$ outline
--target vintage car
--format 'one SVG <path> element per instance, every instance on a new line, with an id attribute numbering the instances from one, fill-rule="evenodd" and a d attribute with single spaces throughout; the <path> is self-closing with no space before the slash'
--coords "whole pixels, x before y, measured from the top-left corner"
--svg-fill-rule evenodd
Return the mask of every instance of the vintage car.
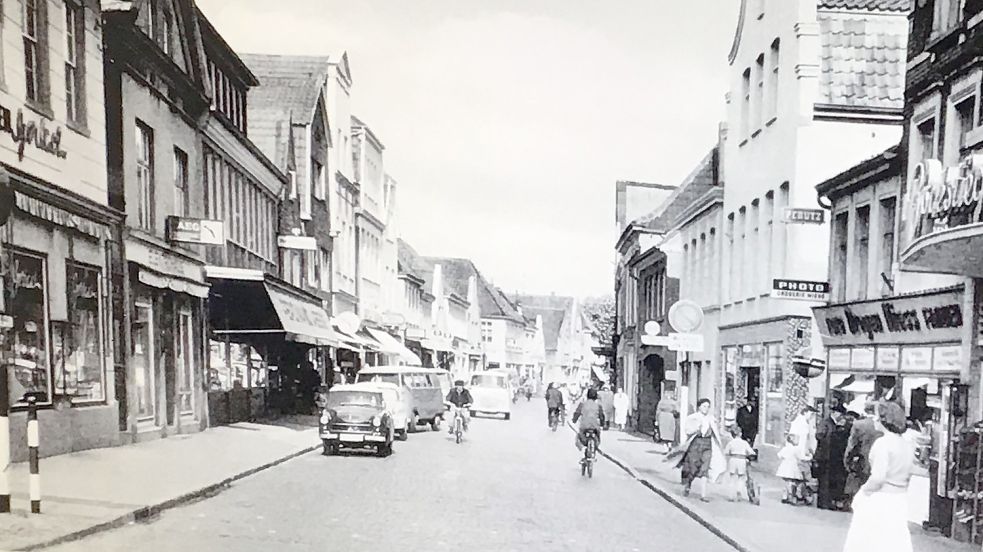
<path id="1" fill-rule="evenodd" d="M 471 415 L 483 414 L 488 415 L 503 415 L 505 420 L 511 420 L 512 391 L 509 372 L 505 370 L 498 370 L 492 369 L 472 375 L 470 383 L 470 392 L 474 401 L 471 407 Z"/>
<path id="2" fill-rule="evenodd" d="M 412 399 L 408 391 L 396 384 L 383 382 L 367 382 L 352 384 L 347 386 L 354 389 L 381 390 L 387 409 L 392 417 L 396 438 L 401 441 L 405 441 L 412 430 L 410 426 L 414 417 Z"/>
<path id="3" fill-rule="evenodd" d="M 379 366 L 364 368 L 357 374 L 357 383 L 392 383 L 402 387 L 412 406 L 412 415 L 409 427 L 410 431 L 416 431 L 421 425 L 429 424 L 434 431 L 438 430 L 445 411 L 442 391 L 438 377 L 431 369 L 421 367 L 405 366 Z"/>
<path id="4" fill-rule="evenodd" d="M 336 454 L 340 448 L 374 449 L 379 457 L 391 455 L 394 436 L 394 427 L 393 418 L 387 407 L 383 390 L 379 389 L 360 388 L 355 386 L 341 385 L 331 389 L 327 396 L 326 403 L 320 418 L 319 431 L 326 455 Z"/>

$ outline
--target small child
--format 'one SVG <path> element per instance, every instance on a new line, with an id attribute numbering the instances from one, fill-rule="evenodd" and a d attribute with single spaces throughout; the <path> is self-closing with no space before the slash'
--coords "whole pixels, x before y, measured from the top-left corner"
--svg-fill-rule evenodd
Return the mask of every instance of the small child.
<path id="1" fill-rule="evenodd" d="M 724 453 L 727 459 L 727 469 L 733 484 L 737 500 L 741 500 L 745 492 L 749 501 L 753 501 L 755 497 L 750 493 L 748 469 L 749 459 L 754 453 L 753 447 L 743 439 L 741 428 L 735 424 L 730 431 L 732 438 L 725 448 Z"/>
<path id="2" fill-rule="evenodd" d="M 782 503 L 787 504 L 797 504 L 799 500 L 798 490 L 805 480 L 804 475 L 800 464 L 804 459 L 802 456 L 802 451 L 798 445 L 798 437 L 789 433 L 786 445 L 779 451 L 778 456 L 781 462 L 775 474 L 786 482 Z"/>

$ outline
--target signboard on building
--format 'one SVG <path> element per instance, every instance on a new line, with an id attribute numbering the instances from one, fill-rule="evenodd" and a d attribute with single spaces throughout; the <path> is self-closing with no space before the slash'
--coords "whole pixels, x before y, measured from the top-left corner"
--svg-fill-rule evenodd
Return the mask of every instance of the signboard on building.
<path id="1" fill-rule="evenodd" d="M 967 157 L 956 167 L 945 168 L 940 161 L 933 159 L 927 160 L 917 165 L 912 173 L 906 212 L 910 240 L 938 231 L 983 221 L 983 154 L 974 154 Z"/>
<path id="2" fill-rule="evenodd" d="M 284 249 L 306 250 L 311 251 L 318 251 L 318 245 L 315 237 L 306 236 L 280 235 L 277 239 L 278 247 Z"/>
<path id="3" fill-rule="evenodd" d="M 792 224 L 823 224 L 825 221 L 825 210 L 821 209 L 795 208 L 785 208 L 784 215 L 785 215 L 784 222 Z"/>
<path id="4" fill-rule="evenodd" d="M 667 336 L 669 339 L 668 349 L 673 351 L 692 352 L 704 352 L 704 338 L 702 334 L 692 333 L 671 333 Z"/>
<path id="5" fill-rule="evenodd" d="M 169 216 L 166 225 L 166 236 L 169 241 L 205 245 L 224 245 L 224 223 L 221 221 Z"/>
<path id="6" fill-rule="evenodd" d="M 964 286 L 939 291 L 844 304 L 826 306 L 813 308 L 813 312 L 826 346 L 840 346 L 880 344 L 934 344 L 961 341 L 964 316 L 962 305 Z"/>
<path id="7" fill-rule="evenodd" d="M 770 296 L 775 298 L 824 302 L 829 300 L 830 294 L 830 287 L 828 282 L 785 279 L 773 279 L 773 287 Z"/>

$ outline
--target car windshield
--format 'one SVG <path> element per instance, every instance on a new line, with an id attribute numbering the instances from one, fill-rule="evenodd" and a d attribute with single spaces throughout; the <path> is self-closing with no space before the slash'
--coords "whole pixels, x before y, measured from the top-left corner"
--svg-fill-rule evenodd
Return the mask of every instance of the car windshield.
<path id="1" fill-rule="evenodd" d="M 387 383 L 398 385 L 400 384 L 398 374 L 360 374 L 358 378 L 358 382 Z"/>
<path id="2" fill-rule="evenodd" d="M 471 381 L 471 385 L 478 387 L 488 387 L 506 389 L 506 379 L 500 376 L 484 375 L 473 375 Z"/>
<path id="3" fill-rule="evenodd" d="M 327 407 L 350 406 L 361 406 L 378 407 L 382 405 L 382 397 L 380 393 L 365 391 L 333 391 L 328 394 Z"/>

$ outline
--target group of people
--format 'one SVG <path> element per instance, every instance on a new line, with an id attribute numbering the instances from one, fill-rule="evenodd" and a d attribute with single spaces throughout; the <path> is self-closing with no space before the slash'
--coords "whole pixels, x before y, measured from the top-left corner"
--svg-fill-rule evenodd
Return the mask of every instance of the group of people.
<path id="1" fill-rule="evenodd" d="M 567 391 L 567 386 L 563 383 L 557 385 L 549 383 L 545 395 L 547 406 L 548 423 L 552 423 L 554 416 L 561 420 L 568 404 L 576 402 L 572 420 L 579 427 L 575 442 L 579 451 L 586 443 L 586 436 L 589 431 L 594 431 L 609 430 L 612 421 L 620 431 L 626 427 L 629 404 L 628 397 L 620 387 L 615 394 L 607 384 L 588 388 L 585 399 L 581 401 L 576 400 Z"/>
<path id="2" fill-rule="evenodd" d="M 903 436 L 910 429 L 903 408 L 895 402 L 867 402 L 864 417 L 851 424 L 850 415 L 840 406 L 833 407 L 817 430 L 816 421 L 817 410 L 810 406 L 804 407 L 789 428 L 785 445 L 779 453 L 781 463 L 776 474 L 786 481 L 783 503 L 802 504 L 809 500 L 811 492 L 806 483 L 812 477 L 818 479 L 817 504 L 820 508 L 852 510 L 853 514 L 844 552 L 908 552 L 913 549 L 907 523 L 907 489 L 915 461 L 915 448 L 911 440 Z M 696 411 L 684 420 L 683 429 L 686 438 L 681 447 L 670 453 L 669 458 L 679 457 L 684 495 L 689 495 L 694 484 L 702 480 L 700 499 L 707 502 L 707 483 L 718 480 L 726 471 L 736 497 L 755 500 L 755 486 L 749 479 L 748 464 L 755 452 L 739 424 L 735 423 L 729 427 L 730 439 L 726 444 L 719 437 L 708 399 L 699 399 Z"/>

